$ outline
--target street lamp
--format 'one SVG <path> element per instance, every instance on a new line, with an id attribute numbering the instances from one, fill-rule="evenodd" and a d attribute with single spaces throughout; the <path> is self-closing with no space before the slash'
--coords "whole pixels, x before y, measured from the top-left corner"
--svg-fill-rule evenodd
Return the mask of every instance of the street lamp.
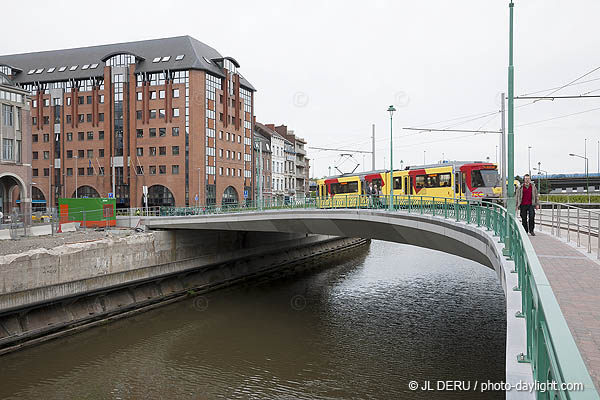
<path id="1" fill-rule="evenodd" d="M 74 170 L 75 178 L 75 198 L 78 198 L 78 186 L 77 181 L 78 171 L 77 162 L 78 156 L 73 156 L 73 157 L 75 160 L 75 172 Z"/>
<path id="2" fill-rule="evenodd" d="M 591 203 L 591 200 L 589 190 L 588 168 L 588 164 L 589 160 L 587 157 L 579 155 L 572 153 L 570 153 L 569 156 L 581 158 L 585 160 L 585 164 L 586 184 L 586 189 L 588 196 L 588 203 Z"/>
<path id="3" fill-rule="evenodd" d="M 262 177 L 262 164 L 263 160 L 262 153 L 262 144 L 260 139 L 259 139 L 255 141 L 255 142 L 259 149 L 259 156 L 257 172 L 258 172 L 258 192 L 259 210 L 261 210 L 262 212 L 263 206 L 263 200 Z"/>
<path id="4" fill-rule="evenodd" d="M 532 146 L 528 146 L 528 168 L 529 174 L 531 177 L 531 150 Z"/>
<path id="5" fill-rule="evenodd" d="M 392 129 L 393 114 L 396 110 L 393 105 L 390 105 L 387 110 L 390 115 L 390 177 L 389 181 L 390 189 L 390 193 L 389 210 L 392 211 L 393 209 L 393 127 Z"/>

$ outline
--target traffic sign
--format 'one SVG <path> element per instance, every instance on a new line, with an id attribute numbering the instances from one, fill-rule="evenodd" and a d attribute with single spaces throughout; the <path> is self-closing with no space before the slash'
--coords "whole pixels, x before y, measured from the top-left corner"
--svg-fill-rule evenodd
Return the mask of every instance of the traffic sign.
<path id="1" fill-rule="evenodd" d="M 248 190 L 244 190 L 244 198 L 247 199 L 248 197 Z"/>
<path id="2" fill-rule="evenodd" d="M 111 192 L 108 193 L 108 198 L 113 198 L 113 193 Z"/>

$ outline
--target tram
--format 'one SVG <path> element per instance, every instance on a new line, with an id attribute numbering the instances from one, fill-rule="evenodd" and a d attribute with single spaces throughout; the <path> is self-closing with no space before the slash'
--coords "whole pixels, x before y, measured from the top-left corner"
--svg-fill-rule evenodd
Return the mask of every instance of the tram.
<path id="1" fill-rule="evenodd" d="M 358 174 L 351 174 L 325 178 L 317 181 L 317 196 L 325 201 L 319 205 L 325 207 L 368 206 L 368 190 L 370 183 L 379 190 L 379 195 L 386 199 L 390 194 L 390 187 L 393 187 L 394 202 L 399 201 L 408 196 L 418 196 L 455 199 L 495 201 L 500 200 L 502 191 L 501 182 L 496 164 L 473 161 L 453 161 L 442 163 L 407 167 L 403 170 L 397 170 L 393 172 L 392 184 L 390 184 L 390 175 L 389 170 L 379 170 L 366 172 Z"/>

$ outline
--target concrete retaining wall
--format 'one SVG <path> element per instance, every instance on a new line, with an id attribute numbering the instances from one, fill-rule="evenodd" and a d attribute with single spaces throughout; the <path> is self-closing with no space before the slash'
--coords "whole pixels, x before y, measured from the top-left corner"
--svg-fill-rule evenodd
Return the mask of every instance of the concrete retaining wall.
<path id="1" fill-rule="evenodd" d="M 17 255 L 0 256 L 0 349 L 0 353 L 13 349 L 16 344 L 86 322 L 186 294 L 189 289 L 205 290 L 274 271 L 291 263 L 366 243 L 363 239 L 343 239 L 324 235 L 247 233 L 241 232 L 191 232 L 172 231 L 134 234 L 124 238 L 110 238 L 84 243 L 65 245 L 50 250 L 40 249 Z"/>

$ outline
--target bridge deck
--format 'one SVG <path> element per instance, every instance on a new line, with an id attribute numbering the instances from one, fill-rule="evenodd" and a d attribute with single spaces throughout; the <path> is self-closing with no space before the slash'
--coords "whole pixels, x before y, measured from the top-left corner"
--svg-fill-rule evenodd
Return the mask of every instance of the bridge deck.
<path id="1" fill-rule="evenodd" d="M 594 383 L 597 389 L 600 389 L 600 264 L 585 254 L 585 249 L 577 250 L 574 246 L 546 233 L 537 232 L 535 237 L 530 237 L 531 241 L 569 327 Z"/>

